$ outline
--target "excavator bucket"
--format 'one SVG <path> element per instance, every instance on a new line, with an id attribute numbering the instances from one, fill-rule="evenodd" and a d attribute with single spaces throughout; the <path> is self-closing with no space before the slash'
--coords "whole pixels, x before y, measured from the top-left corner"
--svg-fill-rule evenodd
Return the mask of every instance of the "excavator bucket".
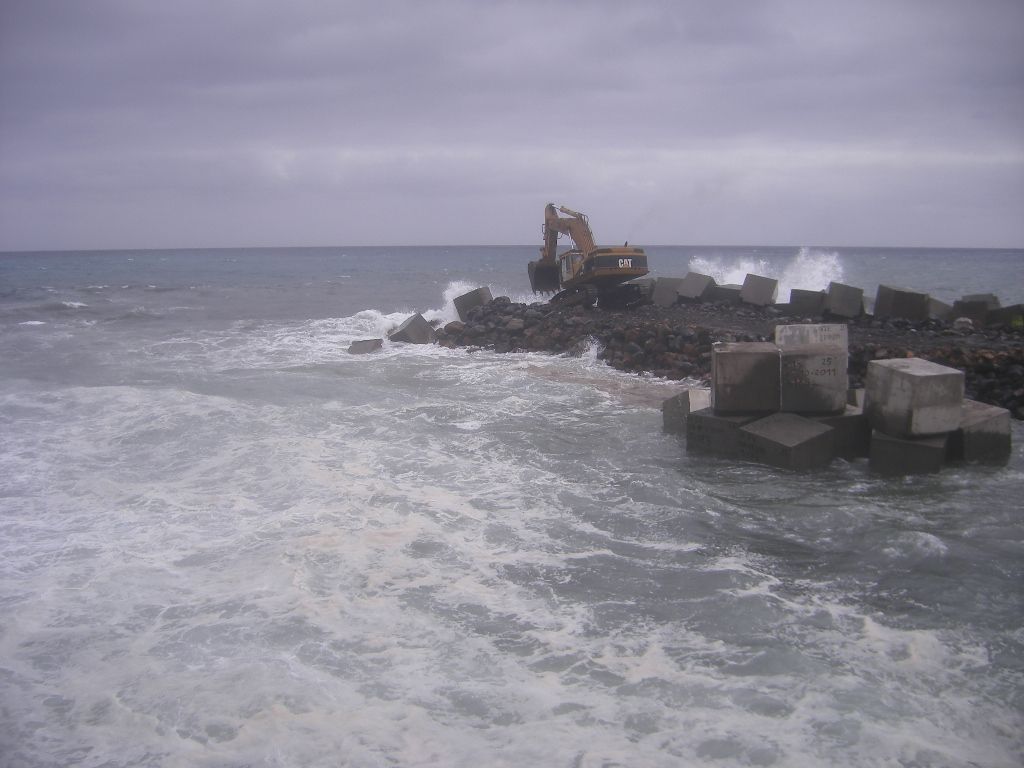
<path id="1" fill-rule="evenodd" d="M 528 271 L 532 290 L 536 293 L 557 292 L 560 288 L 559 273 L 557 263 L 541 260 L 539 261 L 531 261 L 528 266 Z"/>

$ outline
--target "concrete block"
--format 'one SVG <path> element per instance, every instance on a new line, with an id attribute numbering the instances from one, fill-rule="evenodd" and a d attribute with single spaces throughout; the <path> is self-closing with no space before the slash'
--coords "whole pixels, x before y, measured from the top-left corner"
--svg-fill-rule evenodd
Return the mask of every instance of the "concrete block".
<path id="1" fill-rule="evenodd" d="M 791 289 L 789 301 L 789 313 L 793 315 L 810 316 L 816 317 L 823 314 L 827 295 L 824 291 L 816 291 L 800 289 Z"/>
<path id="2" fill-rule="evenodd" d="M 970 400 L 964 400 L 961 411 L 961 421 L 959 427 L 949 435 L 947 447 L 947 460 L 1001 464 L 1006 463 L 1011 456 L 1011 416 L 1009 411 L 1003 408 Z"/>
<path id="3" fill-rule="evenodd" d="M 834 437 L 832 428 L 812 420 L 790 413 L 776 413 L 740 427 L 738 431 L 738 450 L 740 459 L 762 463 L 793 470 L 806 470 L 826 466 L 834 456 Z"/>
<path id="4" fill-rule="evenodd" d="M 705 301 L 708 294 L 716 285 L 716 281 L 710 276 L 693 272 L 689 272 L 678 286 L 678 296 L 685 301 Z"/>
<path id="5" fill-rule="evenodd" d="M 905 438 L 891 436 L 875 429 L 872 433 L 869 457 L 869 466 L 871 470 L 880 474 L 893 476 L 935 473 L 939 472 L 943 465 L 946 452 L 947 436 L 943 434 L 929 437 Z"/>
<path id="6" fill-rule="evenodd" d="M 848 390 L 847 400 L 847 404 L 854 406 L 860 409 L 864 408 L 865 388 L 852 388 Z"/>
<path id="7" fill-rule="evenodd" d="M 792 413 L 813 413 L 818 414 L 842 412 L 846 406 L 849 385 L 847 371 L 847 352 L 845 347 L 826 345 L 806 345 L 781 348 L 780 375 L 780 411 Z"/>
<path id="8" fill-rule="evenodd" d="M 964 317 L 971 320 L 975 328 L 980 328 L 987 324 L 989 315 L 991 310 L 987 301 L 981 300 L 967 300 L 966 298 L 955 301 L 951 309 L 950 317 L 958 319 Z"/>
<path id="9" fill-rule="evenodd" d="M 780 401 L 780 351 L 776 345 L 766 342 L 749 342 L 745 343 L 719 343 L 714 345 L 712 351 L 712 401 L 715 412 L 721 414 L 778 411 Z"/>
<path id="10" fill-rule="evenodd" d="M 1011 306 L 990 311 L 988 317 L 988 323 L 991 325 L 997 325 L 1015 329 L 1024 329 L 1024 304 L 1017 304 Z"/>
<path id="11" fill-rule="evenodd" d="M 666 277 L 659 277 L 656 281 L 652 297 L 652 301 L 656 306 L 667 307 L 674 305 L 677 301 L 679 297 L 678 287 L 684 282 L 684 278 Z"/>
<path id="12" fill-rule="evenodd" d="M 863 312 L 863 289 L 832 281 L 828 286 L 825 304 L 825 311 L 829 314 L 839 317 L 852 318 L 858 317 Z"/>
<path id="13" fill-rule="evenodd" d="M 929 298 L 929 319 L 945 322 L 949 321 L 952 317 L 953 307 L 941 301 L 934 298 Z"/>
<path id="14" fill-rule="evenodd" d="M 742 286 L 734 284 L 717 284 L 708 288 L 706 295 L 706 301 L 717 303 L 739 303 L 741 299 Z"/>
<path id="15" fill-rule="evenodd" d="M 383 343 L 382 339 L 377 338 L 375 339 L 358 340 L 351 342 L 347 351 L 351 354 L 368 354 L 382 349 Z"/>
<path id="16" fill-rule="evenodd" d="M 859 458 L 867 458 L 869 454 L 872 430 L 868 421 L 861 408 L 855 405 L 847 405 L 843 413 L 835 415 L 813 417 L 815 421 L 833 429 L 835 456 L 848 460 Z"/>
<path id="17" fill-rule="evenodd" d="M 964 375 L 961 371 L 917 358 L 869 361 L 867 368 L 864 410 L 873 428 L 894 436 L 905 437 L 933 435 L 952 431 L 959 426 L 964 392 Z"/>
<path id="18" fill-rule="evenodd" d="M 812 324 L 776 325 L 774 332 L 775 344 L 782 348 L 811 345 L 827 345 L 839 347 L 845 351 L 848 347 L 848 326 L 843 323 L 836 324 Z"/>
<path id="19" fill-rule="evenodd" d="M 734 459 L 738 457 L 738 432 L 741 427 L 757 419 L 756 415 L 718 415 L 710 407 L 696 411 L 692 411 L 686 419 L 687 452 L 712 455 L 724 458 Z"/>
<path id="20" fill-rule="evenodd" d="M 907 289 L 879 285 L 876 295 L 875 306 L 875 318 L 901 318 L 914 322 L 929 320 L 929 295 Z"/>
<path id="21" fill-rule="evenodd" d="M 420 313 L 411 316 L 400 325 L 398 329 L 388 334 L 390 341 L 420 344 L 430 343 L 434 341 L 435 335 L 433 329 Z"/>
<path id="22" fill-rule="evenodd" d="M 774 279 L 752 274 L 746 274 L 741 290 L 740 298 L 742 302 L 758 306 L 767 306 L 774 303 L 777 297 L 778 287 L 778 281 Z"/>
<path id="23" fill-rule="evenodd" d="M 989 310 L 1001 308 L 1001 304 L 999 299 L 995 294 L 987 293 L 985 294 L 974 294 L 964 295 L 960 300 L 967 302 L 980 302 L 985 304 Z"/>
<path id="24" fill-rule="evenodd" d="M 662 405 L 663 421 L 663 428 L 665 432 L 674 433 L 686 433 L 686 420 L 690 413 L 711 407 L 711 393 L 709 389 L 697 389 L 688 389 L 675 396 L 664 401 Z"/>
<path id="25" fill-rule="evenodd" d="M 469 312 L 476 307 L 485 305 L 492 301 L 492 295 L 489 287 L 481 287 L 459 296 L 454 299 L 454 305 L 459 317 L 462 322 L 467 322 Z"/>

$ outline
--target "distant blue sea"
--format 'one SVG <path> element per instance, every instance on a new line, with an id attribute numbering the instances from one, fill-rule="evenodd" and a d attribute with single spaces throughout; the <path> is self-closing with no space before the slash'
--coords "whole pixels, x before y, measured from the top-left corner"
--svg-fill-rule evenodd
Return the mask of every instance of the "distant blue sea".
<path id="1" fill-rule="evenodd" d="M 386 344 L 375 355 L 347 355 L 351 340 L 383 336 L 415 310 L 434 320 L 455 319 L 452 298 L 476 286 L 529 302 L 526 265 L 538 248 L 519 246 L 0 253 L 0 766 L 66 766 L 1016 766 L 1024 763 L 1024 532 L 1019 500 L 1024 481 L 1024 429 L 1014 422 L 1014 454 L 1007 467 L 957 467 L 935 476 L 886 480 L 854 461 L 806 475 L 688 455 L 680 438 L 662 433 L 660 406 L 681 384 L 607 369 L 593 349 L 577 358 Z M 917 289 L 949 302 L 963 294 L 994 292 L 1005 305 L 1024 302 L 1024 250 L 648 247 L 654 275 L 712 274 L 721 282 L 740 282 L 748 271 L 779 278 L 781 300 L 791 288 L 825 288 L 832 279 L 873 291 L 881 283 Z"/>

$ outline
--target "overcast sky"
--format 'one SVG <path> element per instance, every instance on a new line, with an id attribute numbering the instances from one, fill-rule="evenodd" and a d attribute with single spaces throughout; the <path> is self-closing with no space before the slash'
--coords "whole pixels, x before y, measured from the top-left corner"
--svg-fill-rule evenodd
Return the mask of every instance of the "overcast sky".
<path id="1" fill-rule="evenodd" d="M 550 200 L 587 212 L 600 243 L 1024 247 L 1024 0 L 769 0 L 729 1 L 441 0 L 356 2 L 303 0 L 1 0 L 0 5 L 0 250 L 43 249 L 395 244 L 539 244 L 543 205 Z"/>

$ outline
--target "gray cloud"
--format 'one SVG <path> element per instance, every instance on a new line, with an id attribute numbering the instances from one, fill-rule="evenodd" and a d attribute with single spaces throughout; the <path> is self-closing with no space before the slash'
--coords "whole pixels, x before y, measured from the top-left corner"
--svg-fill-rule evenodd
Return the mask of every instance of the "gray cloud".
<path id="1" fill-rule="evenodd" d="M 1014 0 L 829 3 L 779 0 L 758 3 L 652 2 L 312 2 L 278 3 L 9 0 L 0 7 L 0 248 L 151 247 L 183 245 L 528 242 L 535 238 L 542 205 L 551 198 L 587 211 L 608 241 L 934 245 L 1024 245 L 1024 5 Z"/>

